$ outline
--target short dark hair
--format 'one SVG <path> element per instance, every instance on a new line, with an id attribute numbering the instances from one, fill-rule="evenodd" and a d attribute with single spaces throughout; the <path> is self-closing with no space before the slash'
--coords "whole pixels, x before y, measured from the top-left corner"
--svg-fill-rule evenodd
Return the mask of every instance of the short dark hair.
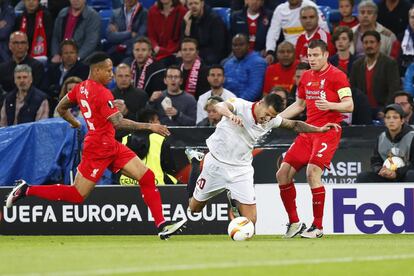
<path id="1" fill-rule="evenodd" d="M 224 67 L 222 65 L 218 64 L 214 64 L 210 66 L 208 70 L 208 75 L 209 75 L 212 69 L 220 69 L 223 73 L 224 76 Z"/>
<path id="2" fill-rule="evenodd" d="M 308 70 L 310 69 L 310 65 L 307 63 L 305 62 L 301 62 L 297 64 L 296 69 L 297 70 Z"/>
<path id="3" fill-rule="evenodd" d="M 277 112 L 281 112 L 283 109 L 283 101 L 282 99 L 279 95 L 275 94 L 268 94 L 263 98 L 264 102 L 267 106 L 271 106 Z"/>
<path id="4" fill-rule="evenodd" d="M 188 37 L 184 38 L 180 44 L 180 50 L 182 46 L 185 43 L 193 43 L 196 47 L 197 51 L 198 49 L 198 41 L 196 39 Z"/>
<path id="5" fill-rule="evenodd" d="M 110 57 L 106 52 L 100 51 L 98 51 L 91 54 L 91 55 L 86 58 L 85 63 L 90 66 L 97 64 L 106 60 L 106 59 L 110 59 Z"/>
<path id="6" fill-rule="evenodd" d="M 244 33 L 237 33 L 237 34 L 233 36 L 232 40 L 233 42 L 233 40 L 237 35 L 237 37 L 241 37 L 246 43 L 249 43 L 249 39 L 248 35 L 247 35 Z"/>
<path id="7" fill-rule="evenodd" d="M 381 38 L 380 33 L 374 30 L 369 30 L 365 32 L 364 33 L 361 37 L 361 41 L 363 41 L 366 36 L 372 36 L 376 38 L 377 42 L 380 42 L 381 40 Z"/>
<path id="8" fill-rule="evenodd" d="M 168 70 L 178 70 L 180 73 L 180 77 L 183 78 L 183 74 L 181 68 L 177 65 L 170 65 L 170 66 L 166 68 L 164 76 L 164 78 L 166 78 Z"/>
<path id="9" fill-rule="evenodd" d="M 353 7 L 355 3 L 354 0 L 338 0 L 338 4 L 342 1 L 346 1 L 350 2 L 351 6 Z"/>
<path id="10" fill-rule="evenodd" d="M 148 123 L 152 120 L 153 120 L 155 116 L 159 116 L 156 110 L 155 110 L 151 108 L 145 108 L 141 110 L 138 115 L 138 122 Z"/>
<path id="11" fill-rule="evenodd" d="M 67 45 L 69 45 L 73 47 L 74 47 L 75 50 L 78 54 L 78 46 L 76 42 L 72 39 L 67 39 L 63 40 L 60 44 L 60 51 L 62 52 L 63 47 Z"/>
<path id="12" fill-rule="evenodd" d="M 353 33 L 352 29 L 347 26 L 339 26 L 337 27 L 336 27 L 334 32 L 332 36 L 332 41 L 335 45 L 335 43 L 339 38 L 339 36 L 343 33 L 347 34 L 348 37 L 351 42 L 353 39 Z"/>
<path id="13" fill-rule="evenodd" d="M 152 48 L 152 44 L 149 38 L 144 36 L 142 36 L 140 37 L 134 41 L 134 46 L 137 43 L 144 43 L 148 45 L 151 50 Z"/>
<path id="14" fill-rule="evenodd" d="M 396 97 L 402 96 L 406 96 L 408 101 L 412 107 L 414 103 L 413 98 L 413 96 L 409 93 L 405 91 L 401 90 L 400 91 L 396 91 L 393 95 L 393 102 L 395 101 Z"/>
<path id="15" fill-rule="evenodd" d="M 321 52 L 326 52 L 328 48 L 327 45 L 327 43 L 320 39 L 316 39 L 318 40 L 313 40 L 309 43 L 308 48 L 309 49 L 319 48 L 318 47 L 323 51 Z"/>

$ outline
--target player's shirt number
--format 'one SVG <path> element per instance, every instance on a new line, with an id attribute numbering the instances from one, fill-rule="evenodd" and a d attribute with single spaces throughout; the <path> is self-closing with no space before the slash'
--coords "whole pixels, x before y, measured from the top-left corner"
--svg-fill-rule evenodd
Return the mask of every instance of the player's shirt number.
<path id="1" fill-rule="evenodd" d="M 87 119 L 90 119 L 92 116 L 92 111 L 87 101 L 86 101 L 82 99 L 81 98 L 80 102 L 83 107 L 87 109 L 87 112 L 83 113 L 83 114 L 88 125 L 90 130 L 95 130 L 94 124 Z"/>

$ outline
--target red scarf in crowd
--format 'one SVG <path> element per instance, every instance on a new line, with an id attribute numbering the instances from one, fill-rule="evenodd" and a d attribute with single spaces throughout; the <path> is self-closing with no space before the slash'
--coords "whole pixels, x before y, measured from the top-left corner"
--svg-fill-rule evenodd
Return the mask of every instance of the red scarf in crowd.
<path id="1" fill-rule="evenodd" d="M 142 69 L 138 82 L 136 81 L 136 77 L 138 66 L 136 59 L 132 64 L 132 68 L 131 69 L 133 74 L 133 78 L 134 86 L 141 89 L 144 89 L 146 75 L 146 71 L 148 66 L 153 63 L 153 59 L 150 57 L 149 57 L 146 62 Z"/>
<path id="2" fill-rule="evenodd" d="M 132 30 L 132 26 L 134 19 L 136 15 L 140 10 L 141 6 L 139 2 L 136 5 L 136 6 L 131 16 L 129 23 L 127 27 L 127 31 L 131 32 Z"/>
<path id="3" fill-rule="evenodd" d="M 45 30 L 43 22 L 43 10 L 36 11 L 35 25 L 33 38 L 31 48 L 30 56 L 32 57 L 47 56 L 47 43 Z M 27 17 L 23 14 L 20 30 L 21 31 L 25 33 L 27 32 Z"/>
<path id="4" fill-rule="evenodd" d="M 199 71 L 201 67 L 201 62 L 199 58 L 197 58 L 193 64 L 192 68 L 191 68 L 190 72 L 186 81 L 184 90 L 188 93 L 193 94 L 191 95 L 195 96 L 197 85 L 199 75 Z M 183 71 L 184 64 L 181 65 L 181 70 Z"/>

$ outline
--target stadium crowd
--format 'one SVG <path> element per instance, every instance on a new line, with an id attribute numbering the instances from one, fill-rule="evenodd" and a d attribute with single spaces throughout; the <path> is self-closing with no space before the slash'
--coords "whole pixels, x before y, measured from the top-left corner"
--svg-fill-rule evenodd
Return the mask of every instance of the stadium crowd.
<path id="1" fill-rule="evenodd" d="M 97 50 L 107 51 L 113 61 L 115 78 L 109 86 L 117 102 L 118 107 L 126 118 L 137 121 L 141 111 L 150 108 L 155 111 L 161 123 L 171 126 L 212 126 L 218 122 L 210 103 L 236 97 L 255 102 L 270 93 L 279 94 L 288 106 L 295 101 L 297 85 L 302 73 L 309 68 L 307 61 L 307 46 L 312 40 L 321 39 L 327 43 L 330 55 L 329 61 L 348 75 L 355 105 L 354 112 L 343 115 L 343 125 L 384 125 L 384 108 L 391 103 L 399 104 L 404 109 L 405 123 L 412 124 L 414 85 L 414 9 L 408 0 L 364 0 L 356 2 L 352 0 L 287 0 L 229 0 L 225 1 L 205 0 L 40 0 L 0 0 L 0 79 L 1 127 L 58 116 L 55 110 L 57 103 L 68 91 L 68 81 L 73 84 L 88 78 L 89 68 L 82 62 Z M 117 139 L 121 140 L 125 133 L 117 133 Z"/>

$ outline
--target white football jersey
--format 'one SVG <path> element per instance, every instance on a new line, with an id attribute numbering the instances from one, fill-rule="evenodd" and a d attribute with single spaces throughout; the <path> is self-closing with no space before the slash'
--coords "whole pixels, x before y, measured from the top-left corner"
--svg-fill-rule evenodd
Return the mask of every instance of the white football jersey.
<path id="1" fill-rule="evenodd" d="M 207 145 L 213 157 L 222 162 L 232 165 L 251 165 L 252 159 L 252 151 L 254 146 L 257 141 L 273 128 L 281 126 L 282 118 L 279 116 L 264 124 L 256 124 L 252 109 L 254 104 L 254 103 L 238 98 L 230 98 L 227 102 L 233 105 L 234 109 L 233 113 L 242 118 L 243 126 L 237 125 L 225 116 L 223 116 L 222 120 L 217 124 L 215 132 L 206 140 Z"/>

